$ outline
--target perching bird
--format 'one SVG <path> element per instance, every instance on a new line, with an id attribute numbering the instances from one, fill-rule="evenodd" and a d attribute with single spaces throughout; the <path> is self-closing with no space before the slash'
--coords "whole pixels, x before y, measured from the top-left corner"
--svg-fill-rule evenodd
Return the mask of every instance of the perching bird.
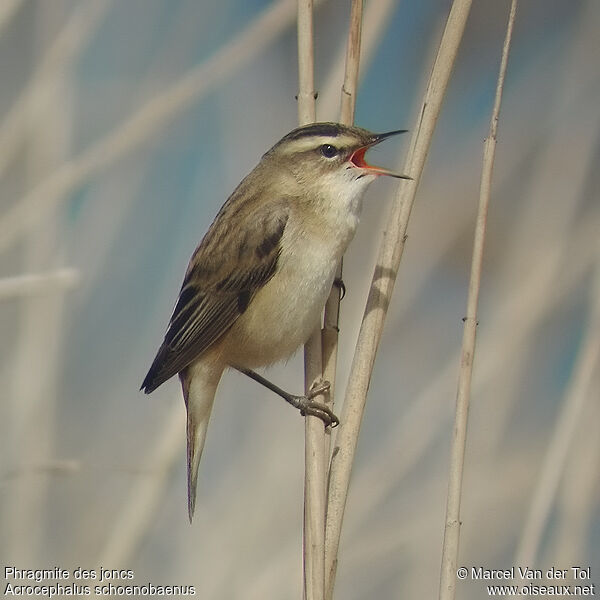
<path id="1" fill-rule="evenodd" d="M 150 393 L 176 373 L 180 376 L 187 413 L 188 508 L 190 521 L 194 513 L 198 467 L 216 391 L 224 369 L 231 366 L 254 376 L 249 370 L 288 358 L 306 341 L 317 324 L 334 280 L 337 265 L 354 235 L 359 219 L 365 188 L 380 175 L 409 178 L 365 163 L 364 154 L 370 147 L 403 130 L 380 134 L 335 123 L 316 123 L 294 129 L 269 150 L 254 169 L 238 186 L 223 206 L 191 258 L 164 340 L 142 385 L 144 392 Z M 310 398 L 289 396 L 288 400 L 305 413 L 316 414 L 327 422 L 330 411 Z"/>

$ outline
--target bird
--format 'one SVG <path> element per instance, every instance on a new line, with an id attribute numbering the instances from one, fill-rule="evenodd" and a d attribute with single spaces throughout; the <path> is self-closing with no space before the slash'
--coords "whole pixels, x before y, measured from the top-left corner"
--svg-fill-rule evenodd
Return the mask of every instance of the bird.
<path id="1" fill-rule="evenodd" d="M 191 523 L 195 509 L 198 469 L 217 388 L 225 369 L 238 369 L 285 397 L 304 414 L 316 414 L 329 426 L 337 420 L 326 406 L 313 401 L 314 394 L 328 388 L 327 381 L 306 396 L 288 395 L 253 370 L 290 358 L 305 342 L 318 323 L 335 277 L 337 265 L 352 239 L 359 224 L 363 195 L 369 184 L 382 175 L 405 179 L 410 177 L 366 163 L 365 151 L 384 140 L 407 130 L 398 130 L 377 134 L 358 127 L 331 122 L 309 124 L 292 130 L 263 155 L 256 167 L 243 179 L 219 211 L 191 258 L 163 341 L 141 387 L 147 395 L 178 373 L 187 412 L 187 463 L 188 515 Z"/>

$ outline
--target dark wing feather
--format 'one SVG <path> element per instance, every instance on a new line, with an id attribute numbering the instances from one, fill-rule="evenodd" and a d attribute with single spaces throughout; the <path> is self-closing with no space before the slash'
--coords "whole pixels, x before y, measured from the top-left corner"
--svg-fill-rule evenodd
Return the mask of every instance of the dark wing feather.
<path id="1" fill-rule="evenodd" d="M 257 291 L 268 282 L 275 272 L 280 252 L 281 239 L 287 222 L 288 213 L 284 202 L 258 205 L 256 201 L 245 204 L 247 209 L 241 212 L 239 204 L 233 197 L 224 205 L 191 259 L 165 338 L 142 385 L 145 392 L 150 393 L 168 379 L 189 365 L 226 332 L 246 309 Z"/>

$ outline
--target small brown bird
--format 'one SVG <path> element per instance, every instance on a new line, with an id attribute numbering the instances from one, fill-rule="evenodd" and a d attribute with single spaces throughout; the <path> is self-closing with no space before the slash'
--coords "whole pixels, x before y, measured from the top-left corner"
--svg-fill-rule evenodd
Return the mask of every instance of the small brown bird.
<path id="1" fill-rule="evenodd" d="M 363 155 L 370 147 L 404 130 L 375 134 L 363 129 L 334 123 L 315 123 L 292 130 L 269 150 L 254 169 L 238 186 L 222 207 L 191 259 L 164 340 L 142 385 L 144 392 L 149 393 L 177 373 L 180 377 L 187 413 L 188 507 L 190 521 L 194 512 L 198 468 L 216 390 L 225 368 L 233 367 L 274 388 L 251 370 L 288 358 L 306 341 L 317 324 L 333 282 L 337 264 L 356 232 L 365 188 L 380 175 L 409 179 L 386 169 L 367 164 Z M 306 413 L 315 414 L 330 422 L 332 417 L 327 408 L 308 398 L 288 395 L 286 399 Z"/>

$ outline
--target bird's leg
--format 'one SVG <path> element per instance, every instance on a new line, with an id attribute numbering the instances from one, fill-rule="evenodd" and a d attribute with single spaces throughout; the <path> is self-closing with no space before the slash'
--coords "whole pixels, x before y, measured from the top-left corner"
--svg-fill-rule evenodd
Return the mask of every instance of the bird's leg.
<path id="1" fill-rule="evenodd" d="M 325 380 L 313 386 L 307 395 L 294 395 L 287 392 L 251 369 L 235 366 L 235 369 L 256 381 L 283 398 L 290 404 L 299 410 L 303 416 L 309 415 L 318 417 L 323 421 L 326 427 L 336 427 L 339 423 L 339 418 L 324 404 L 313 400 L 314 397 L 330 389 L 330 383 Z"/>

